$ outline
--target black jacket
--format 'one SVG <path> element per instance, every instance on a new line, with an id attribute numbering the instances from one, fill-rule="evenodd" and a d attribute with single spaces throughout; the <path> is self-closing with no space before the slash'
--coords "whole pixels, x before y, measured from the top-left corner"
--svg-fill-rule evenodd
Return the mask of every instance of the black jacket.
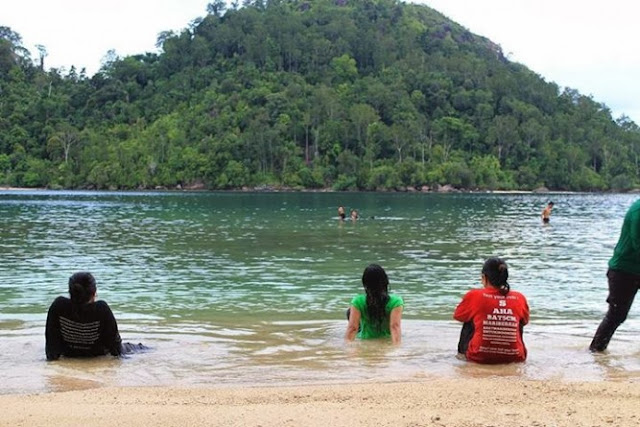
<path id="1" fill-rule="evenodd" d="M 45 336 L 46 340 L 45 351 L 48 360 L 56 360 L 62 355 L 69 357 L 90 357 L 104 355 L 108 353 L 118 357 L 121 353 L 121 340 L 115 318 L 107 303 L 102 301 L 80 305 L 73 304 L 70 299 L 62 296 L 55 299 L 49 309 L 46 324 Z"/>

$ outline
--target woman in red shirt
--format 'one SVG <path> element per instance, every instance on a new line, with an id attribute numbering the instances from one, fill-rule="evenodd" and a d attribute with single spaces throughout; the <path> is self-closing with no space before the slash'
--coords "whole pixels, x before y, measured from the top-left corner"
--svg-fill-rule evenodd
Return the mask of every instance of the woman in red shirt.
<path id="1" fill-rule="evenodd" d="M 484 264 L 482 270 L 482 289 L 474 289 L 466 293 L 454 312 L 454 319 L 464 323 L 462 330 L 458 347 L 458 352 L 464 354 L 468 360 L 487 364 L 521 362 L 526 359 L 527 351 L 523 341 L 523 326 L 529 322 L 529 309 L 525 296 L 518 292 L 511 291 L 508 282 L 508 271 L 507 264 L 499 258 L 489 258 Z"/>

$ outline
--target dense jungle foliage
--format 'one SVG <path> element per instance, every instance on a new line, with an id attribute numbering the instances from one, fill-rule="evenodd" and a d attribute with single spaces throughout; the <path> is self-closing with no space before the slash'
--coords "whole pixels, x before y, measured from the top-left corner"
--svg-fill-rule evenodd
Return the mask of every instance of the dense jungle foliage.
<path id="1" fill-rule="evenodd" d="M 448 184 L 465 189 L 531 189 L 541 186 L 562 190 L 628 190 L 640 184 L 640 132 L 637 125 L 625 116 L 614 120 L 608 107 L 570 88 L 562 89 L 518 63 L 510 62 L 495 43 L 472 33 L 428 7 L 391 0 L 249 0 L 226 7 L 224 0 L 209 3 L 206 16 L 195 20 L 178 34 L 166 31 L 158 36 L 159 51 L 121 58 L 112 53 L 93 77 L 74 69 L 45 69 L 46 47 L 40 45 L 38 58 L 32 58 L 13 29 L 0 26 L 0 184 L 26 187 L 122 189 L 167 187 L 226 189 L 261 186 L 347 190 L 383 190 Z"/>

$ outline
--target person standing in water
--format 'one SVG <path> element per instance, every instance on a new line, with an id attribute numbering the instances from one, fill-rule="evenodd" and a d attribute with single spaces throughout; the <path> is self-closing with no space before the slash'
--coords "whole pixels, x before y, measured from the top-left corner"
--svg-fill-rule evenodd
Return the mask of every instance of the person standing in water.
<path id="1" fill-rule="evenodd" d="M 454 312 L 454 318 L 463 323 L 458 349 L 458 353 L 464 355 L 467 360 L 479 363 L 490 364 L 518 362 L 524 361 L 528 355 L 523 339 L 523 327 L 529 322 L 529 308 L 526 298 L 519 292 L 511 291 L 508 282 L 508 268 L 506 263 L 499 258 L 490 258 L 485 261 L 482 270 L 481 278 L 483 289 L 474 289 L 466 293 Z"/>
<path id="2" fill-rule="evenodd" d="M 350 212 L 350 214 L 351 220 L 355 222 L 359 217 L 358 211 L 356 209 L 352 209 Z"/>
<path id="3" fill-rule="evenodd" d="M 388 293 L 389 280 L 385 271 L 380 265 L 371 264 L 363 271 L 362 282 L 365 292 L 354 297 L 347 312 L 348 323 L 345 337 L 345 341 L 352 341 L 357 337 L 361 339 L 367 339 L 389 337 L 394 344 L 399 344 L 401 340 L 401 319 L 404 303 L 401 296 Z"/>
<path id="4" fill-rule="evenodd" d="M 542 217 L 542 221 L 545 225 L 546 224 L 550 222 L 550 215 L 551 215 L 554 204 L 553 202 L 549 202 L 542 212 L 541 217 Z"/>
<path id="5" fill-rule="evenodd" d="M 68 283 L 70 298 L 61 296 L 55 299 L 49 309 L 46 322 L 45 337 L 45 351 L 47 360 L 58 360 L 61 356 L 72 357 L 92 357 L 110 354 L 114 356 L 119 356 L 123 354 L 146 349 L 142 344 L 135 345 L 128 343 L 122 343 L 116 320 L 108 304 L 104 301 L 96 301 L 97 288 L 95 279 L 90 272 L 77 272 L 70 277 Z"/>
<path id="6" fill-rule="evenodd" d="M 344 220 L 346 217 L 345 209 L 343 206 L 339 206 L 338 209 L 338 216 L 340 220 Z"/>
<path id="7" fill-rule="evenodd" d="M 608 310 L 596 331 L 589 348 L 593 352 L 601 352 L 605 350 L 617 328 L 626 320 L 627 316 L 640 285 L 640 200 L 636 200 L 626 212 L 623 222 L 619 239 L 614 249 L 613 255 L 609 261 L 607 275 L 609 292 L 606 300 L 609 306 Z"/>

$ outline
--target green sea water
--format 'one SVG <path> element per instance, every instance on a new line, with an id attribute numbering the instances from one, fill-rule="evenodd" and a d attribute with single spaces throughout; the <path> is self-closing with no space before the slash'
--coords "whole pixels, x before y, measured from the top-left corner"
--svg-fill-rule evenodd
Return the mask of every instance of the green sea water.
<path id="1" fill-rule="evenodd" d="M 634 339 L 640 327 L 635 306 L 611 344 L 609 354 L 596 357 L 584 351 L 606 308 L 606 265 L 617 240 L 624 213 L 637 196 L 605 194 L 545 194 L 255 193 L 0 192 L 0 393 L 52 390 L 111 385 L 238 385 L 384 379 L 418 380 L 432 376 L 513 375 L 534 378 L 562 377 L 567 379 L 640 378 L 640 342 Z M 524 335 L 531 355 L 526 364 L 504 367 L 480 367 L 454 359 L 459 326 L 450 316 L 463 293 L 479 284 L 481 263 L 488 256 L 502 256 L 509 264 L 511 286 L 527 295 L 533 318 Z M 124 341 L 143 342 L 153 348 L 150 352 L 124 359 L 44 361 L 44 322 L 49 304 L 59 295 L 65 295 L 68 276 L 79 270 L 92 271 L 98 282 L 98 298 L 106 300 L 115 312 Z M 382 264 L 390 278 L 390 288 L 405 298 L 403 345 L 397 348 L 381 342 L 343 343 L 345 309 L 353 295 L 360 291 L 362 270 L 371 262 Z M 340 221 L 337 216 L 338 205 L 359 210 L 359 221 Z M 550 225 L 541 224 L 540 213 L 549 200 L 556 202 Z"/>

